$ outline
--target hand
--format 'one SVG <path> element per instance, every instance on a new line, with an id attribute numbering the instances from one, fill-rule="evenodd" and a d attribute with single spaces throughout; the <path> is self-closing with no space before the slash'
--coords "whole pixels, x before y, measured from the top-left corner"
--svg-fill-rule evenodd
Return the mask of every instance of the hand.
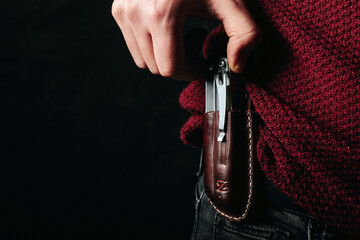
<path id="1" fill-rule="evenodd" d="M 187 15 L 192 15 L 199 16 L 208 19 L 217 19 L 221 21 L 229 38 L 227 49 L 227 55 L 232 71 L 239 73 L 243 70 L 246 63 L 247 56 L 251 51 L 261 40 L 261 33 L 250 14 L 247 8 L 244 0 L 114 0 L 112 8 L 112 13 L 122 32 L 130 52 L 137 66 L 144 69 L 148 68 L 153 74 L 160 74 L 165 77 L 169 77 L 181 80 L 192 80 L 202 74 L 205 69 L 204 66 L 200 60 L 191 60 L 186 58 L 185 53 L 183 37 L 183 25 Z"/>

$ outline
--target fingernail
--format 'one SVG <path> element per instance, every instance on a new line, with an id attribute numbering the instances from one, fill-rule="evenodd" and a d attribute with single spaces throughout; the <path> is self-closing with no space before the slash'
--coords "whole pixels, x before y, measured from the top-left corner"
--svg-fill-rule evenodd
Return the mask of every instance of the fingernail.
<path id="1" fill-rule="evenodd" d="M 237 63 L 235 67 L 235 71 L 236 73 L 240 73 L 242 70 L 242 64 L 241 63 Z"/>
<path id="2" fill-rule="evenodd" d="M 240 73 L 244 71 L 246 66 L 246 64 L 247 56 L 242 56 L 238 61 L 235 67 L 235 71 L 236 73 Z"/>

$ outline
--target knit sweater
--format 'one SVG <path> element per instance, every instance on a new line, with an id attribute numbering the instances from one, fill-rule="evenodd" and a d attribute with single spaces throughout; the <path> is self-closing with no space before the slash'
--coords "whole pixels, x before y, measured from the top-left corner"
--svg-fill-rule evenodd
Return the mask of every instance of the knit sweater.
<path id="1" fill-rule="evenodd" d="M 253 79 L 246 85 L 255 109 L 262 121 L 259 127 L 259 138 L 257 144 L 257 154 L 261 167 L 267 178 L 271 181 L 294 202 L 316 217 L 328 224 L 356 236 L 360 235 L 360 77 L 359 71 L 360 49 L 360 8 L 358 0 L 260 0 L 261 17 L 256 17 L 264 31 L 264 43 L 261 49 L 261 57 L 254 72 L 246 75 Z M 180 104 L 194 114 L 181 129 L 181 137 L 184 142 L 196 146 L 201 146 L 202 136 L 202 114 L 204 110 L 204 79 L 199 79 L 190 83 L 180 96 Z M 226 35 L 221 25 L 211 33 L 204 43 L 204 56 L 208 58 L 215 57 Z"/>

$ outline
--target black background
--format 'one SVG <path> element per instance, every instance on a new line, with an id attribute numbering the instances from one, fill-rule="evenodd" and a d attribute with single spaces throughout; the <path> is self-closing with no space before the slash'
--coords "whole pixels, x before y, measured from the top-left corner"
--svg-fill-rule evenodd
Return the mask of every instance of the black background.
<path id="1" fill-rule="evenodd" d="M 28 1 L 2 0 L 0 4 L 1 35 L 0 40 L 0 95 L 1 99 L 0 144 L 0 239 L 189 239 L 192 231 L 195 175 L 198 163 L 199 150 L 183 145 L 179 138 L 179 129 L 190 115 L 178 105 L 179 92 L 188 84 L 152 75 L 147 71 L 138 69 L 133 62 L 122 37 L 121 33 L 111 15 L 111 0 L 93 0 L 81 1 L 59 0 L 54 1 L 36 0 Z"/>

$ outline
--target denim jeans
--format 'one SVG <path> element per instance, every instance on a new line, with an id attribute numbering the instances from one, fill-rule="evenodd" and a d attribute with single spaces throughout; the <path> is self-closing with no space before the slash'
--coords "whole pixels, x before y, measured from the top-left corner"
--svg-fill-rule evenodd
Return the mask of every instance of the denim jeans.
<path id="1" fill-rule="evenodd" d="M 264 208 L 260 212 L 256 212 L 255 216 L 250 216 L 246 219 L 240 222 L 231 222 L 223 218 L 215 212 L 209 203 L 204 188 L 203 177 L 200 177 L 196 187 L 195 215 L 192 240 L 243 240 L 253 240 L 274 239 L 285 240 L 289 239 L 296 240 L 316 240 L 351 239 L 340 235 L 338 232 L 310 215 L 298 212 L 279 206 L 273 206 L 269 205 Z"/>

